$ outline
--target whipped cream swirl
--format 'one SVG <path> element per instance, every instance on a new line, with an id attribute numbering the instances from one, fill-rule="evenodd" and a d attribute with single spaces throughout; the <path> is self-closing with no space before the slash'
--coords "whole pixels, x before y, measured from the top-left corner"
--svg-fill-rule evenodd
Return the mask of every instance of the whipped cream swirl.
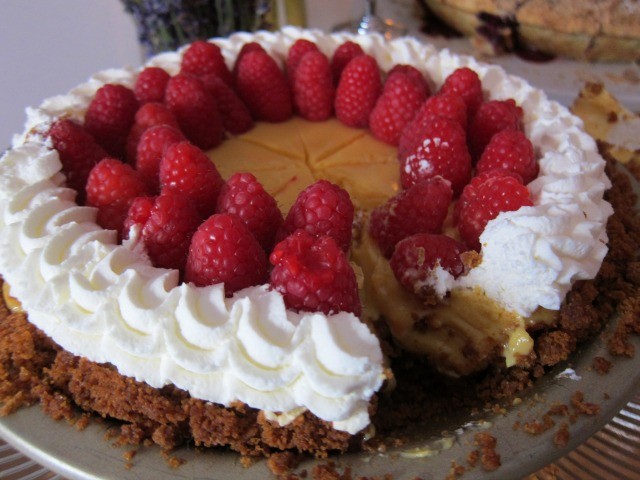
<path id="1" fill-rule="evenodd" d="M 92 97 L 105 82 L 133 86 L 136 74 L 133 68 L 103 71 L 65 95 L 48 99 L 39 108 L 29 109 L 25 131 L 14 138 L 13 146 L 0 160 L 0 271 L 28 312 L 30 320 L 66 350 L 94 361 L 112 363 L 121 373 L 158 388 L 171 383 L 200 399 L 228 405 L 236 400 L 283 418 L 307 410 L 348 433 L 357 433 L 369 425 L 368 402 L 384 381 L 383 357 L 378 340 L 360 320 L 348 312 L 331 315 L 292 312 L 285 308 L 281 295 L 265 286 L 247 288 L 226 299 L 222 285 L 199 287 L 179 283 L 177 271 L 155 268 L 134 241 L 118 246 L 115 233 L 101 229 L 95 222 L 96 210 L 75 204 L 75 191 L 65 187 L 60 160 L 45 134 L 53 121 L 62 116 L 81 121 Z M 540 177 L 529 185 L 536 205 L 498 216 L 482 234 L 483 262 L 466 277 L 450 283 L 455 288 L 480 287 L 506 307 L 526 315 L 539 306 L 557 309 L 574 280 L 594 276 L 606 251 L 605 223 L 612 209 L 601 197 L 609 184 L 594 142 L 581 129 L 580 121 L 519 78 L 508 76 L 502 69 L 436 49 L 410 37 L 389 42 L 378 36 L 357 37 L 289 28 L 277 33 L 237 34 L 216 41 L 230 65 L 245 42 L 256 41 L 281 62 L 296 38 L 308 38 L 329 54 L 347 39 L 357 41 L 387 70 L 399 62 L 415 65 L 438 85 L 457 67 L 466 65 L 478 71 L 489 98 L 514 98 L 525 109 L 525 127 L 540 157 Z M 147 63 L 177 73 L 183 50 L 156 56 Z"/>

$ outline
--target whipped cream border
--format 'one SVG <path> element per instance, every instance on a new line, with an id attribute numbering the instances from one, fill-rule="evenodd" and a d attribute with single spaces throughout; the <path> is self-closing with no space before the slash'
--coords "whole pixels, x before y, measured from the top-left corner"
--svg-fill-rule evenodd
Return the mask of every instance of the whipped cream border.
<path id="1" fill-rule="evenodd" d="M 283 413 L 307 410 L 341 430 L 354 434 L 369 425 L 368 402 L 384 381 L 383 358 L 378 340 L 357 317 L 345 312 L 335 315 L 286 311 L 281 295 L 263 285 L 242 290 L 227 300 L 221 284 L 202 288 L 178 283 L 178 272 L 154 268 L 134 240 L 117 246 L 114 232 L 102 230 L 95 222 L 96 210 L 75 204 L 75 192 L 65 187 L 58 154 L 44 135 L 53 121 L 62 115 L 81 121 L 92 97 L 105 82 L 132 86 L 137 72 L 133 68 L 102 71 L 67 94 L 50 98 L 37 108 L 29 108 L 24 132 L 14 137 L 12 147 L 0 160 L 0 270 L 29 314 L 30 320 L 66 350 L 94 361 L 114 364 L 119 372 L 158 388 L 172 383 L 197 398 L 226 405 L 238 400 L 263 411 Z M 457 67 L 468 65 L 479 73 L 489 98 L 514 98 L 525 110 L 525 127 L 540 156 L 540 177 L 530 185 L 536 206 L 501 215 L 490 223 L 482 237 L 484 259 L 479 267 L 454 284 L 454 289 L 479 286 L 509 309 L 525 314 L 540 306 L 557 309 L 574 280 L 594 276 L 606 251 L 605 222 L 612 209 L 601 197 L 608 184 L 594 141 L 584 133 L 579 120 L 523 80 L 506 74 L 501 68 L 480 63 L 470 57 L 453 55 L 411 37 L 388 42 L 378 35 L 359 37 L 286 27 L 280 32 L 237 33 L 226 39 L 215 39 L 230 65 L 244 43 L 256 40 L 281 62 L 295 39 L 308 38 L 329 54 L 347 39 L 359 42 L 387 70 L 397 63 L 413 64 L 439 85 Z M 160 66 L 175 75 L 184 49 L 152 58 L 146 65 Z M 505 252 L 514 252 L 510 262 L 505 263 Z"/>

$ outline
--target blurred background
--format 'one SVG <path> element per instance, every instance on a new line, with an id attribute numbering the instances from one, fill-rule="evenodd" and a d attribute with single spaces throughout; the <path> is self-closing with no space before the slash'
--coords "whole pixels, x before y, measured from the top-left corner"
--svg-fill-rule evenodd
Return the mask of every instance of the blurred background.
<path id="1" fill-rule="evenodd" d="M 14 134 L 22 131 L 25 118 L 25 107 L 39 105 L 45 98 L 66 92 L 96 72 L 104 69 L 125 66 L 138 66 L 142 64 L 146 49 L 139 42 L 133 14 L 125 12 L 125 2 L 132 10 L 137 4 L 162 5 L 173 0 L 0 0 L 0 64 L 2 68 L 2 82 L 0 90 L 0 150 L 8 147 Z M 640 78 L 640 67 L 636 64 L 592 64 L 558 59 L 545 63 L 526 62 L 512 54 L 488 59 L 505 67 L 509 72 L 522 76 L 547 92 L 550 97 L 568 106 L 586 80 L 601 81 L 629 107 L 640 111 L 640 86 L 620 80 L 626 78 Z M 272 26 L 292 22 L 329 31 L 338 25 L 361 16 L 364 10 L 364 0 L 255 0 L 254 4 L 269 4 L 274 7 L 264 20 Z M 420 0 L 378 0 L 376 13 L 383 18 L 392 18 L 404 25 L 410 34 L 461 53 L 476 53 L 467 40 L 428 36 L 423 33 L 424 11 Z"/>

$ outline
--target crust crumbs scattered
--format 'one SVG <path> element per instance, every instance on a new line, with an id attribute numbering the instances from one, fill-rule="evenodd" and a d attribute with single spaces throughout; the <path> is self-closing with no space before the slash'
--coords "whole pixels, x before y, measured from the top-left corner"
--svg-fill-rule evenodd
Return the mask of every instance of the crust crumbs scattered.
<path id="1" fill-rule="evenodd" d="M 609 372 L 613 365 L 612 362 L 601 356 L 596 356 L 593 360 L 592 364 L 593 370 L 602 375 L 603 375 Z"/>
<path id="2" fill-rule="evenodd" d="M 558 429 L 555 434 L 553 438 L 553 442 L 557 447 L 562 448 L 566 446 L 569 440 L 570 436 L 569 429 L 569 425 L 567 422 L 563 422 Z"/>
<path id="3" fill-rule="evenodd" d="M 168 450 L 162 450 L 162 454 L 163 458 L 168 466 L 174 469 L 178 469 L 178 468 L 186 463 L 186 460 L 174 455 Z"/>
<path id="4" fill-rule="evenodd" d="M 547 431 L 555 426 L 555 422 L 548 413 L 542 416 L 541 420 L 535 419 L 529 422 L 524 423 L 522 429 L 527 433 L 534 435 L 538 435 L 543 433 Z"/>
<path id="5" fill-rule="evenodd" d="M 501 464 L 500 455 L 496 452 L 497 443 L 497 439 L 492 435 L 486 432 L 479 432 L 474 435 L 474 445 L 480 447 L 480 459 L 482 467 L 485 471 L 493 471 L 499 468 Z"/>
<path id="6" fill-rule="evenodd" d="M 267 465 L 270 471 L 275 475 L 281 477 L 288 474 L 298 466 L 300 462 L 300 457 L 293 452 L 277 452 L 272 454 L 267 461 Z"/>
<path id="7" fill-rule="evenodd" d="M 576 391 L 571 398 L 571 404 L 576 412 L 578 414 L 593 415 L 597 415 L 600 411 L 600 405 L 595 403 L 585 402 L 584 399 L 584 393 L 580 391 Z"/>
<path id="8" fill-rule="evenodd" d="M 454 461 L 452 461 L 450 469 L 446 477 L 445 476 L 445 480 L 456 480 L 462 476 L 466 473 L 466 468 L 463 466 Z"/>

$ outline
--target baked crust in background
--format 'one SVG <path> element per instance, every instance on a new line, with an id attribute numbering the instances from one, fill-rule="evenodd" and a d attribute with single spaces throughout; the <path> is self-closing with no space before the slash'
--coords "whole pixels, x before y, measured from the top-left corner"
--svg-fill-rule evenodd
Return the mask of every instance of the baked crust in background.
<path id="1" fill-rule="evenodd" d="M 555 55 L 589 61 L 608 61 L 623 62 L 640 60 L 640 2 L 632 0 L 430 0 L 424 0 L 425 4 L 444 22 L 466 36 L 473 37 L 478 36 L 478 28 L 483 25 L 478 14 L 485 13 L 516 22 L 516 35 L 519 43 L 529 48 Z"/>

